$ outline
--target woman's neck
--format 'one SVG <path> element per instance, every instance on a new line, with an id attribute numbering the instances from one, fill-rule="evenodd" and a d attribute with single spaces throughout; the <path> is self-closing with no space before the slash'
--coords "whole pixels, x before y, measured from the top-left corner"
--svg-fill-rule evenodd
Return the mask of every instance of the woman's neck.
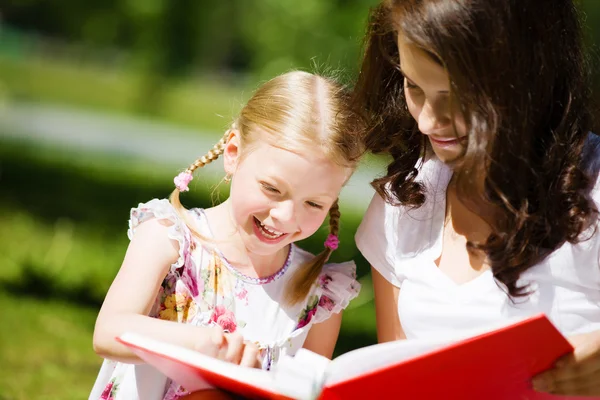
<path id="1" fill-rule="evenodd" d="M 480 243 L 485 243 L 491 231 L 491 227 L 486 221 L 459 198 L 456 189 L 456 185 L 452 184 L 452 179 L 446 194 L 446 224 L 450 223 L 454 228 L 457 234 L 463 235 L 469 242 Z"/>

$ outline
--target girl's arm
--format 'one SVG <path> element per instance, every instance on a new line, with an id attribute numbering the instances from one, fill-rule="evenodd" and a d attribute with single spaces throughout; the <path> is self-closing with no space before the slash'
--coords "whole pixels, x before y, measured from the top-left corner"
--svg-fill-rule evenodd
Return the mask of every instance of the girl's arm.
<path id="1" fill-rule="evenodd" d="M 243 344 L 241 337 L 227 335 L 219 328 L 199 327 L 162 320 L 147 316 L 155 300 L 160 286 L 170 267 L 179 257 L 179 245 L 177 241 L 168 238 L 167 232 L 171 222 L 164 220 L 151 219 L 138 226 L 128 248 L 122 265 L 107 294 L 97 318 L 93 340 L 94 350 L 102 357 L 124 362 L 135 363 L 143 362 L 125 346 L 116 341 L 115 337 L 126 331 L 139 333 L 160 340 L 180 345 L 200 351 L 212 356 L 240 363 Z"/>
<path id="2" fill-rule="evenodd" d="M 398 313 L 398 297 L 400 288 L 393 285 L 382 276 L 375 268 L 371 268 L 372 272 L 372 280 L 374 288 L 375 300 L 376 321 L 378 342 L 382 343 L 406 338 L 401 325 Z"/>
<path id="3" fill-rule="evenodd" d="M 313 325 L 310 330 L 304 343 L 303 347 L 311 351 L 331 359 L 333 355 L 334 350 L 338 337 L 342 319 L 342 311 L 338 313 L 333 313 L 327 320 Z"/>

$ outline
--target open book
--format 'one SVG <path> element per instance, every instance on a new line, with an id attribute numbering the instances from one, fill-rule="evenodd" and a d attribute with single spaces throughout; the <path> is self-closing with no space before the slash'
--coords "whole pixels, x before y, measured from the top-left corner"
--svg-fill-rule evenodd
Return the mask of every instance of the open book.
<path id="1" fill-rule="evenodd" d="M 529 385 L 531 377 L 551 367 L 555 359 L 574 350 L 569 343 L 544 315 L 540 314 L 468 338 L 439 340 L 405 340 L 374 345 L 348 352 L 331 361 L 307 350 L 301 348 L 294 357 L 284 356 L 271 371 L 247 368 L 217 360 L 186 348 L 158 341 L 132 333 L 125 333 L 118 338 L 120 342 L 130 347 L 135 354 L 190 391 L 206 388 L 206 382 L 234 393 L 257 399 L 325 399 L 391 398 L 418 399 L 555 399 L 560 397 L 534 392 Z"/>

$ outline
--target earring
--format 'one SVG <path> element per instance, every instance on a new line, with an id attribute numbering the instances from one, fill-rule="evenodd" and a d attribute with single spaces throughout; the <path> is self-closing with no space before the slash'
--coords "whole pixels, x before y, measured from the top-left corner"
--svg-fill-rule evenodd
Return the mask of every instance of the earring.
<path id="1" fill-rule="evenodd" d="M 229 174 L 227 174 L 223 179 L 225 183 L 230 183 L 231 181 L 231 175 Z"/>

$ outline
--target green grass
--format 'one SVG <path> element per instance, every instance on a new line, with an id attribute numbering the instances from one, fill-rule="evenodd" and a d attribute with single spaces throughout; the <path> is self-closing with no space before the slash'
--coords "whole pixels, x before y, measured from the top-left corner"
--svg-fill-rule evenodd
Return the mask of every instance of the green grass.
<path id="1" fill-rule="evenodd" d="M 165 197 L 171 190 L 172 172 L 147 163 L 99 155 L 77 155 L 48 148 L 33 147 L 27 143 L 0 142 L 0 261 L 0 307 L 3 311 L 0 327 L 0 400 L 73 399 L 86 398 L 97 374 L 101 360 L 92 352 L 92 336 L 94 321 L 106 291 L 119 267 L 128 241 L 126 234 L 129 208 L 154 197 Z M 343 213 L 342 246 L 335 253 L 335 261 L 354 259 L 358 262 L 361 280 L 365 286 L 359 298 L 353 302 L 345 313 L 336 355 L 375 342 L 375 320 L 366 263 L 353 245 L 353 234 L 361 216 L 346 209 Z M 195 191 L 184 196 L 188 206 L 210 207 L 211 187 L 198 185 Z M 302 243 L 303 247 L 313 251 L 321 248 L 325 231 Z"/>
<path id="2" fill-rule="evenodd" d="M 91 342 L 93 325 L 97 311 L 91 308 L 78 306 L 73 303 L 44 298 L 40 299 L 4 287 L 0 292 L 0 307 L 2 311 L 2 324 L 0 324 L 0 341 L 2 348 L 0 355 L 1 370 L 0 379 L 0 400 L 25 400 L 46 399 L 50 400 L 77 399 L 87 398 L 102 360 L 93 353 Z"/>

